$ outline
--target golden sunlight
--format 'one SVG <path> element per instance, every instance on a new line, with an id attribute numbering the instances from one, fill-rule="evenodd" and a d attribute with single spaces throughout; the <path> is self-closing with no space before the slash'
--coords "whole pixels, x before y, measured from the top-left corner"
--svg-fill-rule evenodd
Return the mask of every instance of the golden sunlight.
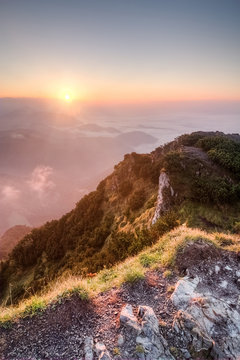
<path id="1" fill-rule="evenodd" d="M 64 97 L 66 101 L 70 101 L 71 99 L 70 95 L 67 93 L 66 93 Z"/>

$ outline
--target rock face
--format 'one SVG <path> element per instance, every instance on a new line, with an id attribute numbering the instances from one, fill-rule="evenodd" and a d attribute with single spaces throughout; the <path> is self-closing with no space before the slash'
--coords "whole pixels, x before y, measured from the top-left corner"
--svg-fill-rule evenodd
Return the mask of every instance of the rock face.
<path id="1" fill-rule="evenodd" d="M 152 224 L 156 223 L 157 219 L 160 217 L 161 213 L 167 210 L 167 205 L 164 200 L 164 191 L 167 189 L 169 189 L 172 197 L 174 194 L 174 192 L 170 184 L 170 181 L 168 176 L 165 171 L 161 171 L 159 178 L 159 188 L 158 192 L 157 205 L 156 207 L 154 216 L 152 220 Z"/>
<path id="2" fill-rule="evenodd" d="M 228 266 L 223 267 L 220 263 L 208 268 L 205 277 L 202 273 L 193 277 L 187 276 L 179 280 L 171 297 L 174 304 L 179 310 L 175 318 L 173 326 L 177 334 L 184 337 L 191 347 L 194 353 L 205 358 L 210 355 L 215 359 L 239 359 L 240 355 L 240 309 L 238 284 L 239 274 L 234 267 Z"/>
<path id="3" fill-rule="evenodd" d="M 98 357 L 98 360 L 110 360 L 112 359 L 109 352 L 106 348 L 106 346 L 102 343 L 98 342 L 97 344 L 96 342 L 95 349 L 96 353 Z"/>
<path id="4" fill-rule="evenodd" d="M 152 308 L 148 306 L 138 306 L 138 315 L 139 321 L 133 314 L 133 310 L 131 305 L 127 304 L 121 311 L 120 319 L 122 326 L 123 324 L 122 330 L 126 339 L 125 345 L 130 348 L 135 346 L 135 350 L 136 358 L 138 359 L 155 360 L 159 359 L 166 360 L 174 359 L 170 353 L 168 349 L 168 345 L 166 341 L 160 333 L 159 328 L 159 323 L 157 318 Z M 134 338 L 131 330 L 135 331 L 135 336 Z M 128 355 L 128 352 L 125 352 L 126 356 Z"/>
<path id="5" fill-rule="evenodd" d="M 120 316 L 120 320 L 122 324 L 123 324 L 130 329 L 136 332 L 137 334 L 140 333 L 141 329 L 140 325 L 138 323 L 136 316 L 134 316 L 132 306 L 128 304 L 122 308 L 122 310 Z"/>

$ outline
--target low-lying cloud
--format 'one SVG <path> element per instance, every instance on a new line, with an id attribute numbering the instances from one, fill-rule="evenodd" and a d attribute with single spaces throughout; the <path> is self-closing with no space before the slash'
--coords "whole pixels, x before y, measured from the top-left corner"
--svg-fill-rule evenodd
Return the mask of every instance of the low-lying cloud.
<path id="1" fill-rule="evenodd" d="M 31 190 L 32 190 L 37 194 L 39 198 L 43 198 L 46 194 L 53 190 L 56 186 L 56 185 L 51 178 L 52 178 L 53 174 L 53 168 L 49 166 L 37 166 L 33 171 L 31 175 L 31 179 L 28 182 L 29 185 Z"/>
<path id="2" fill-rule="evenodd" d="M 19 197 L 21 192 L 15 187 L 11 185 L 7 185 L 3 187 L 1 192 L 3 199 L 3 200 L 8 201 L 12 201 L 10 202 L 17 200 Z"/>

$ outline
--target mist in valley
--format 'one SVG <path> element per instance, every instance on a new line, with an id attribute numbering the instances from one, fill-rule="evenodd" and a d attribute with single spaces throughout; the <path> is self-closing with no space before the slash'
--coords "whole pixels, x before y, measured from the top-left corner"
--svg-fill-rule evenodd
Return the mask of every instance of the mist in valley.
<path id="1" fill-rule="evenodd" d="M 233 133 L 240 132 L 240 104 L 236 102 L 223 102 L 154 103 L 145 105 L 106 105 L 77 103 L 65 104 L 55 101 L 39 99 L 6 99 L 0 99 L 0 235 L 9 228 L 15 225 L 37 226 L 60 216 L 73 208 L 75 204 L 83 195 L 96 188 L 99 181 L 111 173 L 115 164 L 122 160 L 125 154 L 135 151 L 141 153 L 148 152 L 184 133 L 200 130 L 209 131 L 222 131 L 226 133 Z"/>

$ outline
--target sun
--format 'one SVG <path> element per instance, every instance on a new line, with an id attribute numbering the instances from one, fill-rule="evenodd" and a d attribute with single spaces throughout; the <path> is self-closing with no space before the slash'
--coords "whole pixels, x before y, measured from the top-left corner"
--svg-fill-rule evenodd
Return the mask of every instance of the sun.
<path id="1" fill-rule="evenodd" d="M 71 99 L 70 95 L 67 93 L 64 95 L 64 97 L 66 101 L 70 101 Z"/>

